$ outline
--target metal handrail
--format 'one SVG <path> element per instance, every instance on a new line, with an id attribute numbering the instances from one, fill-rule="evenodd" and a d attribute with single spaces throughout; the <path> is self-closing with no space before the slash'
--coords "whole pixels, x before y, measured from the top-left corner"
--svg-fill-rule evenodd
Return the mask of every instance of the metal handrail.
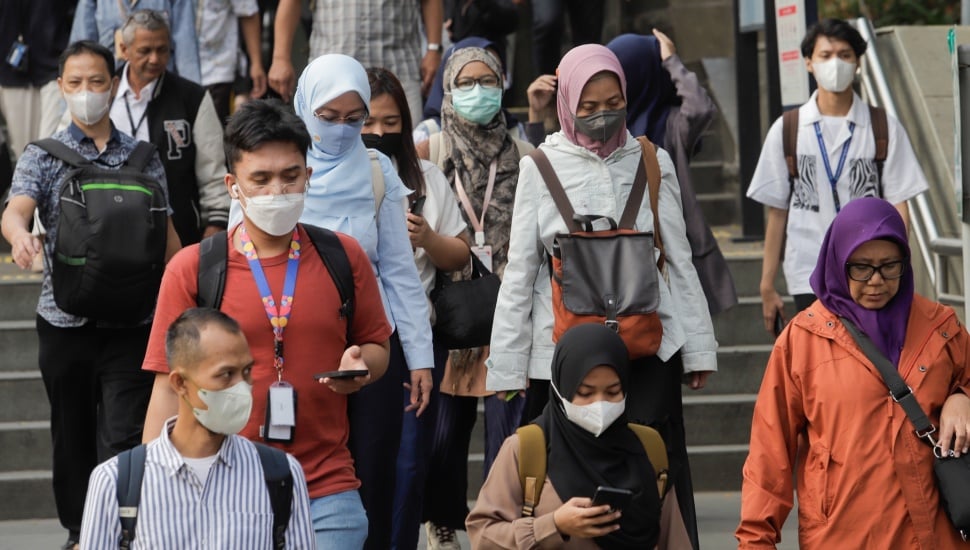
<path id="1" fill-rule="evenodd" d="M 963 252 L 961 239 L 941 236 L 930 204 L 924 193 L 909 200 L 910 222 L 917 250 L 936 293 L 936 298 L 942 302 L 953 304 L 964 304 L 964 296 L 950 293 L 948 258 L 953 257 L 960 258 Z M 897 110 L 875 46 L 875 32 L 868 18 L 861 17 L 855 20 L 855 26 L 870 46 L 863 58 L 861 75 L 862 91 L 870 103 L 885 109 L 887 113 L 898 119 Z"/>

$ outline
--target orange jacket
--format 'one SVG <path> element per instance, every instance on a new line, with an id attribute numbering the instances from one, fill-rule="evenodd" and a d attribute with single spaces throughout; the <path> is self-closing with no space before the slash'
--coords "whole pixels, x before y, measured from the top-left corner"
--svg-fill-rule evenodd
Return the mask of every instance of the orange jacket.
<path id="1" fill-rule="evenodd" d="M 933 455 L 929 446 L 919 440 L 902 408 L 891 399 L 878 371 L 866 358 L 836 316 L 818 302 L 795 317 L 775 343 L 754 410 L 749 454 L 743 469 L 741 521 L 736 533 L 740 548 L 773 548 L 780 540 L 781 528 L 793 505 L 793 485 L 797 479 L 799 541 L 800 549 L 935 549 L 970 548 L 970 544 L 962 542 L 941 508 L 933 472 Z M 917 295 L 914 299 L 898 370 L 936 427 L 944 400 L 960 388 L 968 394 L 970 370 L 964 367 L 970 353 L 970 337 L 951 309 Z"/>

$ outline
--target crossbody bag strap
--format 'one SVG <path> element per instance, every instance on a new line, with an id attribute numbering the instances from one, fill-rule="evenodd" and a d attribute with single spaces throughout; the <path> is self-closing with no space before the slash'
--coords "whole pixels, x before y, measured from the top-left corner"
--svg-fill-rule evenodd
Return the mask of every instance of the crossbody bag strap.
<path id="1" fill-rule="evenodd" d="M 925 440 L 932 445 L 934 444 L 931 434 L 936 430 L 916 399 L 911 387 L 908 386 L 899 374 L 896 366 L 891 363 L 869 338 L 856 327 L 853 322 L 843 316 L 839 318 L 859 347 L 880 373 L 884 382 L 889 389 L 891 398 L 901 406 L 912 424 L 918 437 Z"/>
<path id="2" fill-rule="evenodd" d="M 645 167 L 646 180 L 649 190 L 649 200 L 654 222 L 654 239 L 655 245 L 660 252 L 660 256 L 657 262 L 658 270 L 664 271 L 666 260 L 665 249 L 660 229 L 659 204 L 659 196 L 662 179 L 662 174 L 656 152 L 656 145 L 650 142 L 648 138 L 642 136 L 637 138 L 641 146 L 641 156 L 642 162 L 641 167 Z M 642 194 L 637 202 L 642 201 Z"/>
<path id="3" fill-rule="evenodd" d="M 553 200 L 569 231 L 570 232 L 579 232 L 581 229 L 574 219 L 575 212 L 555 171 L 546 155 L 540 147 L 528 153 L 535 163 L 545 184 L 548 189 Z"/>

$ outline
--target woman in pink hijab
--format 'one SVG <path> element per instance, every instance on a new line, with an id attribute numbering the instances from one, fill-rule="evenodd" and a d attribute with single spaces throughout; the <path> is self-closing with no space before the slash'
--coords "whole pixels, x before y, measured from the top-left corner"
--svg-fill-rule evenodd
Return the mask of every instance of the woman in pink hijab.
<path id="1" fill-rule="evenodd" d="M 630 421 L 658 427 L 667 444 L 671 462 L 670 472 L 689 532 L 696 533 L 682 414 L 680 382 L 684 372 L 692 389 L 702 389 L 709 374 L 716 369 L 716 343 L 705 297 L 691 258 L 675 169 L 669 155 L 659 147 L 656 152 L 662 175 L 659 196 L 659 226 L 666 253 L 666 267 L 660 279 L 658 313 L 664 329 L 657 355 L 633 360 L 626 414 Z M 549 160 L 576 214 L 607 217 L 619 221 L 643 156 L 640 143 L 626 130 L 626 94 L 624 73 L 615 54 L 602 45 L 583 45 L 573 49 L 563 57 L 558 70 L 557 110 L 562 130 L 547 137 L 539 148 Z M 554 350 L 552 300 L 548 264 L 556 234 L 569 232 L 532 157 L 522 158 L 513 213 L 507 265 L 495 313 L 486 388 L 502 393 L 528 389 L 525 422 L 534 419 L 542 410 L 548 397 L 551 359 Z M 648 191 L 644 196 L 634 224 L 637 231 L 653 231 L 654 223 Z M 654 262 L 644 259 L 643 269 L 657 269 Z"/>

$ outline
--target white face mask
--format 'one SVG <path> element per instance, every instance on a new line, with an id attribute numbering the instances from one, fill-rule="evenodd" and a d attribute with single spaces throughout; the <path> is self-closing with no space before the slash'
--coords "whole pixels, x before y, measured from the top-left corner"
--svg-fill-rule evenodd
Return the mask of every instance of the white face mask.
<path id="1" fill-rule="evenodd" d="M 193 407 L 194 415 L 201 425 L 213 432 L 226 435 L 236 434 L 245 426 L 249 419 L 252 406 L 252 386 L 244 380 L 229 388 L 216 391 L 199 388 L 197 393 L 200 399 L 208 408 L 204 410 Z"/>
<path id="2" fill-rule="evenodd" d="M 247 218 L 261 230 L 272 236 L 282 236 L 292 232 L 304 210 L 305 193 L 289 193 L 265 195 L 246 197 L 238 185 L 234 185 L 235 192 L 245 199 L 245 204 L 240 203 Z"/>
<path id="3" fill-rule="evenodd" d="M 598 437 L 620 417 L 625 410 L 625 396 L 620 402 L 613 402 L 602 400 L 585 405 L 576 405 L 562 397 L 555 385 L 551 383 L 551 386 L 563 405 L 566 416 L 570 421 L 594 435 Z"/>
<path id="4" fill-rule="evenodd" d="M 856 70 L 856 65 L 835 57 L 826 61 L 812 63 L 813 71 L 816 81 L 820 87 L 828 91 L 837 93 L 842 92 L 849 88 L 853 82 Z"/>
<path id="5" fill-rule="evenodd" d="M 90 126 L 95 124 L 102 120 L 109 110 L 111 101 L 111 90 L 103 92 L 93 92 L 84 90 L 71 94 L 65 94 L 65 100 L 72 115 L 84 124 Z"/>

